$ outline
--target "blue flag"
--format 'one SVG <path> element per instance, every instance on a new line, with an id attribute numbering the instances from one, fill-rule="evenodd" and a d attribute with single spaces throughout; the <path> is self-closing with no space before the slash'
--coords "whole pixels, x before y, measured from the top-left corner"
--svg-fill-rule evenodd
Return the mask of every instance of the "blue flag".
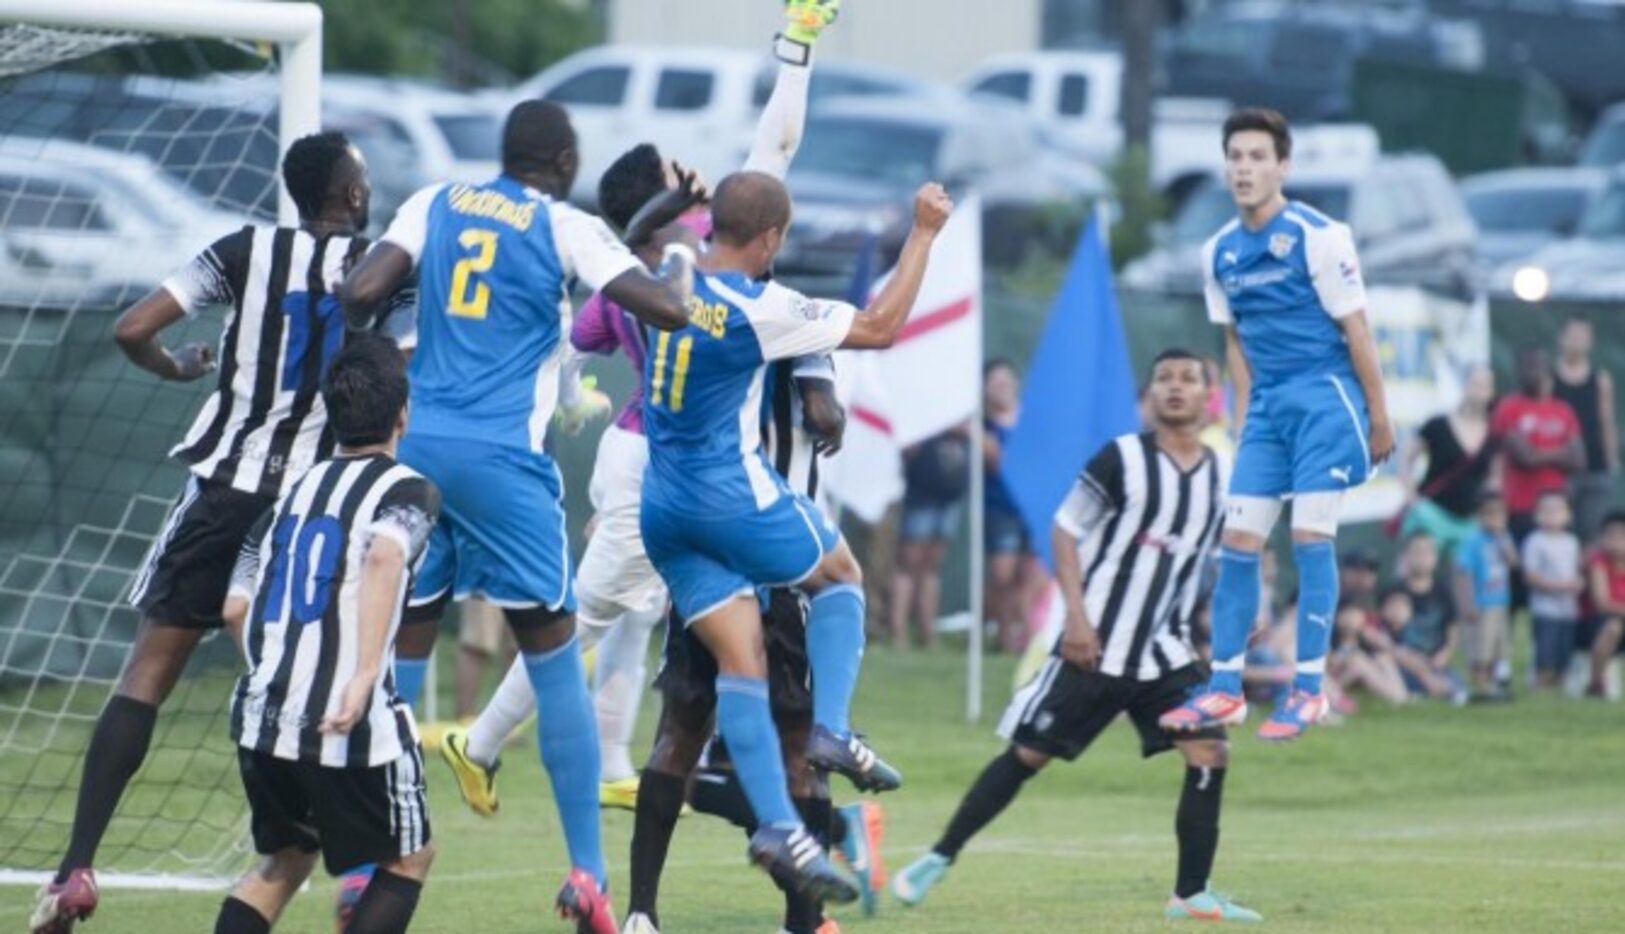
<path id="1" fill-rule="evenodd" d="M 1034 548 L 1047 566 L 1054 568 L 1048 539 L 1053 516 L 1079 472 L 1099 448 L 1118 435 L 1139 430 L 1136 384 L 1114 287 L 1107 249 L 1095 219 L 1086 226 L 1026 376 L 1020 419 L 1003 451 L 1001 476 L 1032 533 Z"/>

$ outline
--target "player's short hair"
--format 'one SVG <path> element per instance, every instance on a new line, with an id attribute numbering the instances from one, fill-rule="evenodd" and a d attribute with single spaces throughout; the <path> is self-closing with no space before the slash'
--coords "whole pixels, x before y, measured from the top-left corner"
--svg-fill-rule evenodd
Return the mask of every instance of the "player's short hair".
<path id="1" fill-rule="evenodd" d="M 1150 371 L 1154 373 L 1157 366 L 1164 362 L 1186 360 L 1198 363 L 1204 385 L 1208 385 L 1207 358 L 1185 348 L 1176 346 L 1167 348 L 1158 353 L 1151 363 Z"/>
<path id="2" fill-rule="evenodd" d="M 1268 133 L 1273 139 L 1276 156 L 1280 160 L 1290 159 L 1292 144 L 1291 131 L 1285 118 L 1276 110 L 1258 107 L 1240 109 L 1231 113 L 1224 122 L 1222 130 L 1222 149 L 1227 152 L 1229 141 L 1234 134 L 1245 131 L 1260 131 Z"/>
<path id="3" fill-rule="evenodd" d="M 1625 526 L 1625 510 L 1617 509 L 1610 509 L 1603 517 L 1600 524 L 1599 529 L 1604 530 L 1616 526 Z"/>
<path id="4" fill-rule="evenodd" d="M 666 190 L 665 165 L 655 144 L 644 142 L 624 153 L 611 164 L 601 177 L 598 188 L 598 204 L 603 215 L 620 230 L 624 231 L 633 217 L 651 200 Z"/>
<path id="5" fill-rule="evenodd" d="M 289 148 L 282 160 L 282 175 L 284 183 L 302 218 L 313 218 L 319 214 L 333 185 L 336 169 L 344 159 L 349 157 L 351 144 L 346 135 L 337 131 L 327 131 L 298 138 Z"/>
<path id="6" fill-rule="evenodd" d="M 791 215 L 791 204 L 788 191 L 780 180 L 766 173 L 747 170 L 727 175 L 718 186 L 712 200 L 713 236 L 719 240 L 736 245 L 748 244 L 769 230 L 788 228 Z"/>
<path id="7" fill-rule="evenodd" d="M 502 136 L 502 166 L 505 173 L 514 176 L 546 172 L 552 169 L 562 154 L 575 148 L 577 139 L 567 111 L 557 103 L 536 99 L 522 101 L 513 107 L 505 120 Z"/>
<path id="8" fill-rule="evenodd" d="M 408 382 L 404 357 L 392 341 L 373 333 L 348 334 L 346 346 L 334 360 L 322 380 L 321 391 L 329 424 L 339 445 L 351 448 L 380 444 L 389 441 L 401 412 L 408 400 Z"/>

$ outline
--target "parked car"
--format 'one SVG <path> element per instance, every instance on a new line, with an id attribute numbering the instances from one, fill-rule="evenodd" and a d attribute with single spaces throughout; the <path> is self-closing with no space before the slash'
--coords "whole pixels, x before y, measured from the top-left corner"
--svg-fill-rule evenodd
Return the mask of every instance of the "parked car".
<path id="1" fill-rule="evenodd" d="M 744 164 L 758 114 L 771 92 L 774 76 L 772 60 L 764 54 L 729 48 L 617 45 L 597 47 L 573 54 L 511 90 L 509 102 L 535 96 L 560 103 L 568 108 L 579 135 L 582 164 L 571 199 L 588 205 L 595 202 L 598 181 L 604 171 L 623 151 L 647 141 L 713 182 Z M 814 71 L 809 96 L 814 109 L 825 99 L 855 96 L 953 96 L 945 89 L 896 72 L 864 66 L 820 63 Z"/>
<path id="2" fill-rule="evenodd" d="M 1579 161 L 1582 165 L 1601 168 L 1608 168 L 1625 163 L 1625 102 L 1610 107 L 1602 113 L 1588 135 L 1581 150 Z"/>
<path id="3" fill-rule="evenodd" d="M 843 290 L 861 248 L 876 249 L 882 269 L 894 259 L 909 228 L 909 200 L 919 184 L 932 179 L 943 181 L 956 195 L 973 188 L 983 196 L 985 255 L 991 264 L 1014 264 L 1031 249 L 1063 250 L 1092 202 L 1109 196 L 1109 184 L 1100 171 L 1048 149 L 1039 141 L 1036 127 L 1020 111 L 968 102 L 922 108 L 913 99 L 871 98 L 828 102 L 810 119 L 804 142 L 788 176 L 796 204 L 795 218 L 775 269 L 808 288 Z M 1054 214 L 1071 215 L 1074 230 L 1058 230 L 1052 222 Z"/>
<path id="4" fill-rule="evenodd" d="M 0 304 L 34 307 L 121 306 L 138 298 L 215 239 L 243 225 L 248 218 L 214 210 L 146 157 L 58 140 L 12 137 L 0 140 Z"/>
<path id="5" fill-rule="evenodd" d="M 1493 295 L 1510 296 L 1533 303 L 1551 300 L 1616 302 L 1625 300 L 1625 167 L 1611 173 L 1608 187 L 1586 210 L 1574 237 L 1550 244 L 1527 258 L 1509 263 L 1500 268 L 1491 279 L 1490 291 Z"/>
<path id="6" fill-rule="evenodd" d="M 1526 257 L 1550 243 L 1575 235 L 1585 210 L 1605 190 L 1609 174 L 1600 170 L 1580 168 L 1521 168 L 1478 174 L 1462 181 L 1460 188 L 1469 212 L 1478 230 L 1477 257 L 1481 269 L 1487 271 L 1512 260 Z"/>
<path id="7" fill-rule="evenodd" d="M 960 85 L 967 93 L 1015 102 L 1037 121 L 1052 142 L 1102 168 L 1116 159 L 1124 144 L 1120 110 L 1123 64 L 1121 52 L 1111 49 L 1077 51 L 1037 51 L 1000 55 L 981 63 Z M 1163 98 L 1154 103 L 1152 136 L 1152 182 L 1160 188 L 1179 185 L 1181 180 L 1220 171 L 1223 159 L 1218 142 L 1221 124 L 1231 109 L 1228 101 L 1212 98 Z"/>
<path id="8" fill-rule="evenodd" d="M 1161 50 L 1161 67 L 1168 95 L 1219 96 L 1240 105 L 1270 105 L 1294 121 L 1344 120 L 1352 115 L 1353 66 L 1359 59 L 1475 70 L 1484 64 L 1483 41 L 1471 21 L 1438 19 L 1419 8 L 1384 8 L 1361 4 L 1340 7 L 1278 2 L 1248 2 L 1213 6 L 1169 34 Z"/>
<path id="9" fill-rule="evenodd" d="M 1351 226 L 1366 279 L 1371 282 L 1421 285 L 1452 294 L 1463 294 L 1475 288 L 1474 247 L 1476 232 L 1461 195 L 1439 161 L 1429 154 L 1379 156 L 1365 160 L 1295 163 L 1284 192 Z M 1192 195 L 1162 234 L 1157 248 L 1126 266 L 1121 280 L 1126 287 L 1198 295 L 1201 288 L 1200 250 L 1203 243 L 1235 215 L 1233 200 L 1216 175 Z"/>

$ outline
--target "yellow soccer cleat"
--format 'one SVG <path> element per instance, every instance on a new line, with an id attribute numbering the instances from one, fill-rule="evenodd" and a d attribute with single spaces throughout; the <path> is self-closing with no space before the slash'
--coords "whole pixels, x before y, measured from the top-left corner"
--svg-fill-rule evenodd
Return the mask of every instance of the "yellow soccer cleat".
<path id="1" fill-rule="evenodd" d="M 602 808 L 612 808 L 636 812 L 639 787 L 639 777 L 635 775 L 627 778 L 611 781 L 600 782 L 600 804 Z"/>
<path id="2" fill-rule="evenodd" d="M 487 817 L 495 816 L 500 806 L 495 784 L 495 776 L 500 766 L 500 759 L 487 768 L 467 756 L 467 733 L 459 728 L 445 731 L 440 749 L 441 756 L 451 768 L 457 780 L 462 798 L 475 813 Z"/>

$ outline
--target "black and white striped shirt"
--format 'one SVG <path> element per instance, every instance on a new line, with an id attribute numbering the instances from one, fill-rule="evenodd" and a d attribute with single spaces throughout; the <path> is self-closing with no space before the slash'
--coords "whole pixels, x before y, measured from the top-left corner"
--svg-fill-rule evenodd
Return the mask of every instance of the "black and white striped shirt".
<path id="1" fill-rule="evenodd" d="M 796 383 L 802 380 L 819 380 L 834 384 L 835 372 L 832 358 L 826 354 L 777 362 L 769 367 L 765 378 L 769 381 L 762 430 L 763 449 L 774 470 L 785 479 L 790 488 L 817 502 L 819 489 L 818 454 L 813 436 L 806 431 L 802 398 Z"/>
<path id="2" fill-rule="evenodd" d="M 1190 641 L 1190 625 L 1198 595 L 1202 564 L 1219 537 L 1224 508 L 1223 466 L 1210 448 L 1190 470 L 1183 470 L 1147 433 L 1122 435 L 1103 446 L 1088 463 L 1055 516 L 1056 524 L 1083 542 L 1084 610 L 1101 641 L 1101 673 L 1137 680 L 1153 680 L 1196 660 L 1197 654 Z"/>
<path id="3" fill-rule="evenodd" d="M 440 507 L 439 493 L 426 478 L 383 455 L 363 457 L 343 457 L 319 463 L 303 476 L 250 534 L 233 575 L 231 594 L 252 599 L 243 636 L 250 670 L 238 681 L 231 722 L 233 738 L 243 747 L 280 758 L 337 767 L 372 767 L 395 761 L 418 742 L 410 708 L 396 694 L 393 676 L 393 646 L 401 611 Z M 324 735 L 318 729 L 323 719 L 338 710 L 343 692 L 359 665 L 360 588 L 366 550 L 377 535 L 394 539 L 406 553 L 408 572 L 402 576 L 380 674 L 365 716 L 348 735 Z"/>
<path id="4" fill-rule="evenodd" d="M 334 290 L 370 245 L 362 237 L 315 235 L 303 229 L 250 225 L 217 241 L 162 283 L 190 316 L 208 305 L 230 305 L 233 310 L 220 341 L 218 382 L 183 441 L 170 451 L 198 476 L 252 494 L 279 497 L 310 465 L 330 455 L 333 448 L 319 391 L 320 376 L 342 346 L 345 324 Z M 408 292 L 396 297 L 379 328 L 406 348 L 415 342 L 414 296 Z"/>

